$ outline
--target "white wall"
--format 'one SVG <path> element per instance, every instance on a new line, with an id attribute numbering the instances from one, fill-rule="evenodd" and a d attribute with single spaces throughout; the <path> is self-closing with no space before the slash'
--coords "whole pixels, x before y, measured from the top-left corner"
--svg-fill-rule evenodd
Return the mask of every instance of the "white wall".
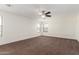
<path id="1" fill-rule="evenodd" d="M 0 12 L 0 16 L 3 16 L 3 34 L 2 39 L 0 36 L 0 45 L 13 42 L 16 41 L 17 41 L 29 38 L 34 37 L 39 35 L 35 32 L 35 21 L 32 20 L 34 19 L 29 19 L 26 17 L 20 16 L 13 14 L 1 11 Z"/>
<path id="2" fill-rule="evenodd" d="M 69 13 L 71 14 L 67 13 L 69 14 L 66 13 L 64 14 L 57 14 L 50 19 L 49 20 L 48 22 L 49 28 L 47 33 L 44 33 L 44 35 L 52 36 L 64 38 L 76 39 L 76 19 L 77 21 L 76 16 L 78 15 L 71 13 L 73 14 Z"/>
<path id="3" fill-rule="evenodd" d="M 78 12 L 77 17 L 76 28 L 76 38 L 79 42 L 79 14 Z"/>

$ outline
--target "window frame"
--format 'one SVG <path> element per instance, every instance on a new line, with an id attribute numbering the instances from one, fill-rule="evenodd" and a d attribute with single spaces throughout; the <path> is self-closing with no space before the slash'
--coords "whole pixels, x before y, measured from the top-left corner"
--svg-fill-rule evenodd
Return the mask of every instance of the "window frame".
<path id="1" fill-rule="evenodd" d="M 2 37 L 3 33 L 3 18 L 4 17 L 0 16 L 1 20 L 0 29 L 0 37 Z"/>

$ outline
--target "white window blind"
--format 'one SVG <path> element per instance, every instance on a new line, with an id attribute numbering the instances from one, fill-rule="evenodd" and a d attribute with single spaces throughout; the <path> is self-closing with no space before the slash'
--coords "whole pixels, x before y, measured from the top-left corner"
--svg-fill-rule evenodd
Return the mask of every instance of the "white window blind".
<path id="1" fill-rule="evenodd" d="M 0 35 L 1 37 L 1 33 L 2 29 L 1 31 L 2 27 L 2 20 L 0 15 Z"/>

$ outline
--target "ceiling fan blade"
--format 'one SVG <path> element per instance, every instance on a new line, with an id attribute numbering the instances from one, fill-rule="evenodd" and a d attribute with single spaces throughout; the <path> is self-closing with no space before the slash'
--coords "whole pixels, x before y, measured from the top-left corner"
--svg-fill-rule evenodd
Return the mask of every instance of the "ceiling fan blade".
<path id="1" fill-rule="evenodd" d="M 46 14 L 50 14 L 52 12 L 48 11 L 50 12 L 44 13 Z"/>
<path id="2" fill-rule="evenodd" d="M 51 15 L 46 15 L 46 17 L 51 17 Z"/>

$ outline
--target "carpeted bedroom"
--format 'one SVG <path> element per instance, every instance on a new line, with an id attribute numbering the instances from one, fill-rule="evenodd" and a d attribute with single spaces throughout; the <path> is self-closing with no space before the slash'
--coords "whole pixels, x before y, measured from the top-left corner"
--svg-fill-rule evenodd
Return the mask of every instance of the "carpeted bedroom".
<path id="1" fill-rule="evenodd" d="M 0 4 L 0 55 L 79 55 L 79 4 Z"/>

